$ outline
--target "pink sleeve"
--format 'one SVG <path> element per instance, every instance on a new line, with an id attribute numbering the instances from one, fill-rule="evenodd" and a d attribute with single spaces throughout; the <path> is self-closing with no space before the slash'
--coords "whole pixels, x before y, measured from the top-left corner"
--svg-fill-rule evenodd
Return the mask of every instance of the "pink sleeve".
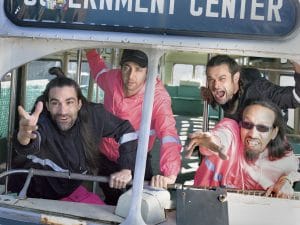
<path id="1" fill-rule="evenodd" d="M 153 125 L 157 136 L 161 140 L 160 157 L 160 170 L 164 176 L 176 175 L 177 176 L 180 171 L 181 165 L 181 157 L 180 153 L 181 149 L 181 146 L 179 138 L 176 127 L 176 123 L 174 117 L 171 107 L 171 100 L 169 96 L 164 87 L 159 86 L 159 83 L 156 88 L 157 93 L 155 97 L 155 102 L 153 110 L 152 121 L 154 121 Z"/>
<path id="2" fill-rule="evenodd" d="M 90 69 L 90 71 L 91 75 L 100 87 L 101 88 L 103 89 L 103 83 L 105 82 L 105 78 L 104 73 L 108 71 L 105 62 L 97 52 L 95 49 L 94 50 L 88 51 L 86 54 L 86 55 Z"/>
<path id="3" fill-rule="evenodd" d="M 239 138 L 240 135 L 238 123 L 234 120 L 226 118 L 225 118 L 216 124 L 216 126 L 212 129 L 211 134 L 215 136 L 219 139 L 221 143 L 224 147 L 225 153 L 227 153 L 233 143 L 232 138 Z M 200 147 L 200 153 L 203 155 L 208 156 L 213 155 L 217 155 L 217 153 L 210 150 L 204 147 Z"/>

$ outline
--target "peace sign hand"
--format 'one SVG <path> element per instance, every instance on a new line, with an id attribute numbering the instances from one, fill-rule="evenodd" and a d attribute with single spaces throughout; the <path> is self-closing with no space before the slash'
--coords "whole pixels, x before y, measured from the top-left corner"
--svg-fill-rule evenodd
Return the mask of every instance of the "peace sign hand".
<path id="1" fill-rule="evenodd" d="M 23 107 L 21 106 L 18 107 L 19 119 L 19 130 L 17 136 L 17 138 L 20 144 L 24 145 L 28 145 L 31 139 L 35 139 L 37 135 L 32 132 L 38 130 L 37 123 L 39 116 L 43 109 L 43 104 L 42 102 L 38 102 L 35 107 L 35 111 L 30 115 L 29 113 L 25 111 Z"/>

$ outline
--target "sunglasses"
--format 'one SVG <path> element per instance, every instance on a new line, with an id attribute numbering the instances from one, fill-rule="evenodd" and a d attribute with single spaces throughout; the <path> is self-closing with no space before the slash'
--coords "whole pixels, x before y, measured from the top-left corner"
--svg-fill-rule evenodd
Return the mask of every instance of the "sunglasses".
<path id="1" fill-rule="evenodd" d="M 265 133 L 265 132 L 269 132 L 273 127 L 269 127 L 265 125 L 258 124 L 256 125 L 250 122 L 242 121 L 241 120 L 240 125 L 241 127 L 248 130 L 252 130 L 255 127 L 257 131 Z"/>

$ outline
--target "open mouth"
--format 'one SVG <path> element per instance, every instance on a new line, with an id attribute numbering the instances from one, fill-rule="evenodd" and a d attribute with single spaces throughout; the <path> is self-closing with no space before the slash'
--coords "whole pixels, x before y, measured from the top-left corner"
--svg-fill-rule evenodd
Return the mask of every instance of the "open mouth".
<path id="1" fill-rule="evenodd" d="M 259 146 L 259 141 L 254 139 L 247 139 L 246 142 L 247 146 L 253 148 L 254 148 L 258 146 Z"/>
<path id="2" fill-rule="evenodd" d="M 67 116 L 58 116 L 56 119 L 57 122 L 60 123 L 65 124 L 63 123 L 68 123 L 70 120 L 71 119 Z"/>
<path id="3" fill-rule="evenodd" d="M 225 93 L 224 91 L 216 91 L 216 95 L 219 99 L 220 98 L 224 97 Z"/>
<path id="4" fill-rule="evenodd" d="M 214 93 L 214 97 L 217 99 L 221 99 L 224 98 L 225 94 L 225 91 L 215 91 Z"/>

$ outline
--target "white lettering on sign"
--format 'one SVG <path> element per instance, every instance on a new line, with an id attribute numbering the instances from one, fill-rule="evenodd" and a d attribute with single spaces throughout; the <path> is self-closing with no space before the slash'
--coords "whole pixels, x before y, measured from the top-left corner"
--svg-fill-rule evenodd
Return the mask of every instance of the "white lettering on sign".
<path id="1" fill-rule="evenodd" d="M 268 16 L 267 20 L 270 21 L 272 21 L 272 17 L 274 12 L 275 20 L 277 22 L 281 22 L 281 19 L 279 11 L 282 7 L 283 6 L 283 2 L 282 0 L 278 1 L 277 0 L 277 4 L 274 3 L 274 0 L 269 0 L 268 11 Z"/>
<path id="2" fill-rule="evenodd" d="M 245 11 L 246 5 L 246 0 L 241 0 L 240 16 L 240 19 L 245 19 L 245 13 L 246 9 Z"/>
<path id="3" fill-rule="evenodd" d="M 74 0 L 69 0 L 69 7 L 72 8 L 78 9 L 82 8 L 82 7 L 81 3 L 74 3 Z"/>
<path id="4" fill-rule="evenodd" d="M 264 8 L 264 3 L 258 3 L 257 0 L 252 0 L 251 9 L 251 14 L 250 19 L 253 20 L 262 20 L 260 21 L 264 20 L 264 16 L 258 15 L 257 14 L 257 9 L 260 8 Z"/>
<path id="5" fill-rule="evenodd" d="M 116 3 L 115 10 L 118 11 L 120 10 L 120 3 L 122 3 L 122 6 L 124 9 L 127 4 L 127 11 L 131 12 L 132 10 L 132 0 L 117 0 Z"/>
<path id="6" fill-rule="evenodd" d="M 254 21 L 271 21 L 275 20 L 275 22 L 281 22 L 280 10 L 283 5 L 283 0 L 269 0 L 265 1 L 259 0 L 207 0 L 205 7 L 204 0 L 190 0 L 190 14 L 197 17 L 202 16 L 214 18 L 228 18 L 233 19 L 239 15 L 239 19 L 249 18 Z M 249 9 L 246 8 L 246 3 L 250 2 L 251 8 Z M 237 3 L 240 3 L 240 7 L 237 7 Z"/>
<path id="7" fill-rule="evenodd" d="M 135 12 L 142 12 L 147 13 L 148 12 L 148 8 L 144 7 L 141 7 L 140 4 L 140 0 L 136 0 L 135 8 Z"/>
<path id="8" fill-rule="evenodd" d="M 185 17 L 187 16 L 212 18 L 237 19 L 243 20 L 247 18 L 254 21 L 270 21 L 281 22 L 282 19 L 280 13 L 283 6 L 283 0 L 205 0 L 192 0 L 188 1 L 187 9 L 190 12 L 185 12 L 184 9 L 178 9 L 176 13 L 175 12 L 176 1 L 178 2 L 183 0 L 149 0 L 145 1 L 139 0 L 84 0 L 80 1 L 76 0 L 66 0 L 67 8 L 76 9 L 118 11 L 125 10 L 128 12 L 133 12 L 149 14 L 160 14 L 173 15 L 177 13 Z M 24 0 L 24 4 L 28 6 L 34 6 L 39 3 L 42 6 L 46 6 L 46 2 L 50 0 Z"/>
<path id="9" fill-rule="evenodd" d="M 235 8 L 235 1 L 237 0 L 223 0 L 222 9 L 221 17 L 224 18 L 228 17 L 227 16 L 227 12 L 229 17 L 230 18 L 234 18 Z"/>
<path id="10" fill-rule="evenodd" d="M 90 1 L 85 0 L 84 3 L 84 9 L 88 9 L 90 4 L 91 8 L 92 9 L 97 9 L 97 7 L 95 1 L 96 0 L 88 0 Z"/>
<path id="11" fill-rule="evenodd" d="M 203 8 L 202 7 L 198 7 L 196 10 L 195 2 L 196 4 L 196 0 L 191 0 L 190 9 L 190 14 L 193 16 L 201 16 L 203 11 Z"/>
<path id="12" fill-rule="evenodd" d="M 216 5 L 220 4 L 218 2 L 218 0 L 207 0 L 206 12 L 206 16 L 209 17 L 218 17 L 218 12 L 216 12 L 212 11 L 212 5 Z"/>

